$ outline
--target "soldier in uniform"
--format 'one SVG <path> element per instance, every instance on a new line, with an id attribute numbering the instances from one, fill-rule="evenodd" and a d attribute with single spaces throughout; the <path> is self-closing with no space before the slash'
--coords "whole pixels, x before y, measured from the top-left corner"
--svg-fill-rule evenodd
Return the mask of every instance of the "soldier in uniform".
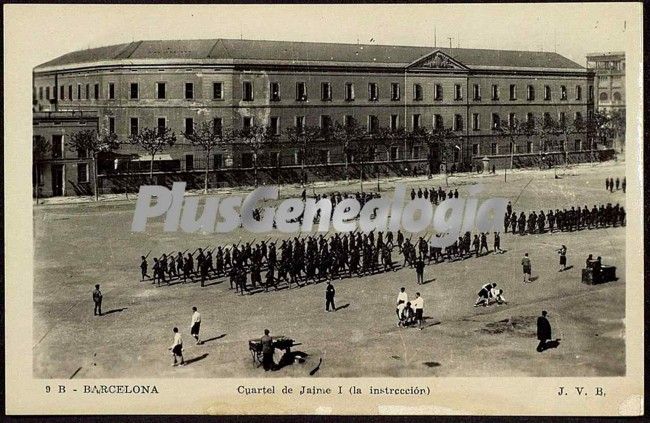
<path id="1" fill-rule="evenodd" d="M 103 297 L 103 296 L 100 290 L 100 285 L 96 283 L 95 288 L 95 289 L 92 294 L 93 301 L 94 305 L 94 315 L 97 316 L 97 315 L 101 316 L 102 314 L 101 309 L 101 305 Z"/>
<path id="2" fill-rule="evenodd" d="M 510 215 L 507 211 L 504 216 L 504 229 L 505 233 L 508 233 L 508 229 L 510 222 Z"/>
<path id="3" fill-rule="evenodd" d="M 552 210 L 549 210 L 547 214 L 547 218 L 549 226 L 549 231 L 552 232 L 554 231 L 555 220 L 555 216 Z"/>
<path id="4" fill-rule="evenodd" d="M 514 234 L 518 231 L 516 231 L 517 219 L 516 213 L 512 213 L 510 216 L 510 225 L 512 229 L 512 233 Z M 520 232 L 521 234 L 521 231 Z"/>
<path id="5" fill-rule="evenodd" d="M 140 266 L 141 272 L 141 281 L 144 281 L 146 276 L 146 278 L 150 278 L 151 277 L 147 274 L 148 264 L 147 260 L 145 256 L 141 256 L 141 262 Z"/>

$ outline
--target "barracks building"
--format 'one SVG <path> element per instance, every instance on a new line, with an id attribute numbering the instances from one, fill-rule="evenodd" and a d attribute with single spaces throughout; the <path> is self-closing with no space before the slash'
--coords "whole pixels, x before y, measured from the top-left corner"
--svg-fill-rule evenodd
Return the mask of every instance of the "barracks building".
<path id="1" fill-rule="evenodd" d="M 269 145 L 257 160 L 263 183 L 294 182 L 302 160 L 299 147 L 287 143 L 286 128 L 299 126 L 325 126 L 357 120 L 371 134 L 382 128 L 402 128 L 408 132 L 418 128 L 449 127 L 455 134 L 447 158 L 430 157 L 427 147 L 407 140 L 378 145 L 366 175 L 425 173 L 433 161 L 462 170 L 476 169 L 486 158 L 499 169 L 510 165 L 511 141 L 497 129 L 514 119 L 521 121 L 550 117 L 572 123 L 576 117 L 586 118 L 594 109 L 594 73 L 557 53 L 543 52 L 324 43 L 215 39 L 209 40 L 141 41 L 73 52 L 37 66 L 33 72 L 34 135 L 43 135 L 53 146 L 51 160 L 44 160 L 37 175 L 42 195 L 75 195 L 88 191 L 91 162 L 65 148 L 66 140 L 73 131 L 90 127 L 115 133 L 123 144 L 121 148 L 98 163 L 101 192 L 128 190 L 127 179 L 148 173 L 148 154 L 127 142 L 129 135 L 146 127 L 170 127 L 177 135 L 177 144 L 156 156 L 155 168 L 159 183 L 168 183 L 173 178 L 192 181 L 208 166 L 221 185 L 248 183 L 254 155 L 242 145 L 225 146 L 207 159 L 182 136 L 198 122 L 207 121 L 225 129 L 265 124 L 279 135 L 276 145 Z M 536 165 L 542 156 L 585 162 L 596 147 L 584 131 L 560 138 L 518 136 L 514 144 L 515 167 Z M 343 179 L 344 147 L 323 141 L 310 146 L 305 158 L 310 179 Z M 352 166 L 359 161 L 353 154 L 348 156 Z"/>

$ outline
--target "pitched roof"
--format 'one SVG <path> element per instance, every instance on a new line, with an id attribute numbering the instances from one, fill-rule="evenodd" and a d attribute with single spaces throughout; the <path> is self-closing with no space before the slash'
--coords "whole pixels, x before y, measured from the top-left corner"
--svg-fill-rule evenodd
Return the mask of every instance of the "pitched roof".
<path id="1" fill-rule="evenodd" d="M 247 62 L 285 64 L 306 63 L 355 65 L 382 64 L 397 66 L 405 66 L 434 51 L 439 50 L 470 68 L 532 68 L 578 70 L 584 69 L 582 66 L 556 53 L 545 52 L 454 48 L 443 48 L 365 44 L 352 44 L 255 40 L 214 39 L 210 40 L 149 40 L 83 50 L 70 53 L 39 65 L 36 70 L 49 67 L 88 64 L 96 62 L 127 60 L 126 61 L 181 59 L 205 62 L 226 60 L 238 63 Z"/>

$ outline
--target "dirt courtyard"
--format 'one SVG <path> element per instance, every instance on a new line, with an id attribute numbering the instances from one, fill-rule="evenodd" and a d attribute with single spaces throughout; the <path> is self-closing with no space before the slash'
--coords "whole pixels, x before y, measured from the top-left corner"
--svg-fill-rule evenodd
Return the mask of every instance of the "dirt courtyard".
<path id="1" fill-rule="evenodd" d="M 325 313 L 325 283 L 242 296 L 235 294 L 226 278 L 216 279 L 202 289 L 198 283 L 156 287 L 149 282 L 139 282 L 139 257 L 152 249 L 151 257 L 167 252 L 276 237 L 287 238 L 284 234 L 254 235 L 240 230 L 227 234 L 163 233 L 161 220 L 154 220 L 143 234 L 130 232 L 135 203 L 132 195 L 129 200 L 38 205 L 34 207 L 34 308 L 33 337 L 34 377 L 40 378 L 305 377 L 323 360 L 314 377 L 545 376 L 621 376 L 625 374 L 625 227 L 525 235 L 502 234 L 501 245 L 505 254 L 490 254 L 461 261 L 427 265 L 424 285 L 417 285 L 414 269 L 334 281 L 338 311 Z M 450 176 L 448 184 L 465 197 L 469 188 L 481 184 L 480 198 L 503 197 L 513 202 L 515 212 L 617 203 L 625 207 L 625 193 L 605 191 L 605 177 L 624 177 L 625 163 L 607 163 L 558 169 L 558 180 L 552 170 L 525 170 L 504 174 Z M 294 338 L 306 359 L 270 373 L 253 366 L 247 340 L 260 337 L 266 327 L 274 334 Z M 421 331 L 396 326 L 395 299 L 402 285 L 412 299 L 418 291 L 424 299 L 425 328 Z M 602 258 L 604 264 L 616 266 L 618 281 L 593 286 L 581 284 L 581 270 L 589 253 Z M 535 319 L 546 309 L 558 345 L 541 353 L 536 352 Z M 509 304 L 473 308 L 479 288 L 487 282 L 497 282 Z M 443 175 L 429 180 L 425 177 L 381 181 L 381 193 L 390 196 L 396 181 L 411 187 L 447 187 Z M 171 367 L 172 328 L 177 325 L 183 335 L 187 367 Z M 195 345 L 189 333 L 192 305 L 201 312 L 203 345 Z M 358 191 L 358 181 L 314 185 L 309 192 Z M 93 317 L 92 290 L 98 282 L 102 288 L 104 317 Z M 526 251 L 531 256 L 534 282 L 522 284 L 521 258 Z M 567 245 L 569 271 L 559 272 L 558 247 Z M 300 186 L 282 187 L 282 198 L 299 197 Z M 377 190 L 376 181 L 364 181 L 364 189 Z M 394 252 L 393 259 L 402 263 L 402 256 Z"/>

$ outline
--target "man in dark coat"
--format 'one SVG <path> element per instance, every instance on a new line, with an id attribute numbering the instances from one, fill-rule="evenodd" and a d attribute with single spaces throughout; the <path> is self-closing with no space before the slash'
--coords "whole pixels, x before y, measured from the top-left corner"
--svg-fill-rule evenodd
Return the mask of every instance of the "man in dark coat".
<path id="1" fill-rule="evenodd" d="M 274 370 L 275 364 L 273 358 L 274 348 L 272 339 L 269 335 L 270 331 L 268 329 L 264 329 L 264 335 L 261 339 L 262 353 L 262 364 L 265 371 Z"/>
<path id="2" fill-rule="evenodd" d="M 329 312 L 330 310 L 330 304 L 331 306 L 333 311 L 336 311 L 336 309 L 334 301 L 335 293 L 335 289 L 333 285 L 332 285 L 330 281 L 327 282 L 326 293 L 326 311 Z"/>
<path id="3" fill-rule="evenodd" d="M 551 340 L 552 333 L 551 326 L 547 318 L 547 312 L 542 310 L 542 314 L 537 320 L 537 339 L 540 341 L 537 347 L 537 351 L 540 352 L 544 351 L 546 348 L 546 342 Z"/>

